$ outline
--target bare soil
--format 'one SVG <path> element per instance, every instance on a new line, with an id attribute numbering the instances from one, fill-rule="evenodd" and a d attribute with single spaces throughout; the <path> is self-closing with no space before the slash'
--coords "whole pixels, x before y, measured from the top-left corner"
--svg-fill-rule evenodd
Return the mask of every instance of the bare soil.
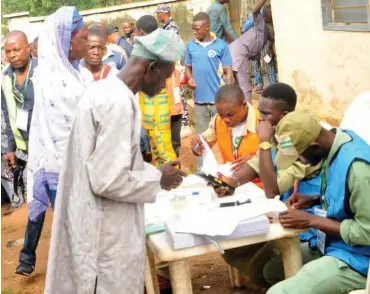
<path id="1" fill-rule="evenodd" d="M 2 274 L 2 294 L 36 294 L 43 293 L 48 255 L 49 241 L 51 235 L 52 213 L 51 209 L 47 212 L 43 230 L 39 245 L 37 249 L 37 262 L 35 271 L 31 277 L 24 277 L 14 274 L 15 269 L 18 263 L 19 253 L 23 245 L 11 247 L 7 247 L 8 242 L 17 240 L 23 238 L 27 221 L 27 207 L 24 206 L 11 214 L 11 215 L 1 217 L 1 248 L 2 262 L 1 266 Z M 191 259 L 193 289 L 194 293 L 226 294 L 230 293 L 251 294 L 260 294 L 262 290 L 252 285 L 247 279 L 243 280 L 244 289 L 233 290 L 231 286 L 228 269 L 220 254 L 209 254 Z M 194 172 L 196 168 L 194 156 L 191 153 L 189 145 L 190 137 L 183 139 L 183 145 L 181 151 L 182 169 L 189 172 Z M 203 290 L 203 286 L 210 286 L 209 290 Z M 2 206 L 2 212 L 6 209 Z"/>

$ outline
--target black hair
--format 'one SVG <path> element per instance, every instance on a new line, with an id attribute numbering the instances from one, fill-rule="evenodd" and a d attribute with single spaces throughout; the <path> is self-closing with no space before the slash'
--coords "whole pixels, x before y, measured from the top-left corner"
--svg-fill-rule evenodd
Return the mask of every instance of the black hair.
<path id="1" fill-rule="evenodd" d="M 89 36 L 94 36 L 102 38 L 106 43 L 107 36 L 105 27 L 102 26 L 98 24 L 93 24 L 88 28 L 88 32 Z"/>
<path id="2" fill-rule="evenodd" d="M 140 17 L 136 23 L 136 28 L 141 30 L 148 34 L 152 33 L 154 31 L 158 28 L 158 24 L 156 20 L 153 16 L 149 15 L 145 15 L 141 17 Z"/>
<path id="3" fill-rule="evenodd" d="M 279 109 L 282 111 L 287 111 L 289 112 L 294 111 L 297 103 L 297 96 L 295 91 L 292 87 L 287 84 L 283 83 L 277 83 L 270 85 L 262 91 L 262 97 L 273 100 L 273 101 L 280 102 Z"/>
<path id="4" fill-rule="evenodd" d="M 234 84 L 228 84 L 230 85 L 225 85 L 220 87 L 216 94 L 215 101 L 215 103 L 223 103 L 236 102 L 241 104 L 244 103 L 245 99 L 243 92 L 240 87 Z"/>
<path id="5" fill-rule="evenodd" d="M 208 23 L 210 23 L 210 19 L 209 15 L 205 12 L 200 12 L 196 14 L 193 19 L 193 22 L 200 21 L 204 21 Z"/>

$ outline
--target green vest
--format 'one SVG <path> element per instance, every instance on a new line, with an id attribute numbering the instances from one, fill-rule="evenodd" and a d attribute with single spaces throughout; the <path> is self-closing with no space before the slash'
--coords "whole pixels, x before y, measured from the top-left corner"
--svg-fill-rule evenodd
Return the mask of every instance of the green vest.
<path id="1" fill-rule="evenodd" d="M 7 106 L 9 120 L 17 148 L 23 151 L 27 151 L 27 145 L 21 134 L 20 130 L 16 127 L 17 109 L 17 106 L 16 101 L 14 97 L 13 86 L 12 78 L 8 75 L 3 75 L 3 79 L 2 83 L 3 91 L 5 98 Z"/>

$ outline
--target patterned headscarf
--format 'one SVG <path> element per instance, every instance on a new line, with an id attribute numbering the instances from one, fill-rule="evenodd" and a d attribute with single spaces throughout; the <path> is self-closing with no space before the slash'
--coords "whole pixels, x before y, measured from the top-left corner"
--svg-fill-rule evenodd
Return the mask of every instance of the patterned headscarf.
<path id="1" fill-rule="evenodd" d="M 140 57 L 151 60 L 174 62 L 182 59 L 184 55 L 185 51 L 185 46 L 183 42 L 180 38 L 174 31 L 170 31 L 161 29 L 157 29 L 148 35 L 139 37 L 135 37 L 133 50 L 132 55 Z"/>
<path id="2" fill-rule="evenodd" d="M 72 25 L 72 36 L 73 36 L 77 35 L 79 31 L 81 31 L 84 25 L 83 19 L 82 17 L 76 8 L 75 8 L 73 16 Z"/>

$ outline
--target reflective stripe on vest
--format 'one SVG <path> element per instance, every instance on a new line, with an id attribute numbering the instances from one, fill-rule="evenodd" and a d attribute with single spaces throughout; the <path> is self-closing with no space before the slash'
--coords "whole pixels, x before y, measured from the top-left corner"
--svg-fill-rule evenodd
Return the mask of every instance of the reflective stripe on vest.
<path id="1" fill-rule="evenodd" d="M 366 142 L 353 132 L 346 130 L 346 132 L 352 137 L 351 141 L 346 143 L 341 146 L 335 158 L 330 164 L 327 175 L 327 186 L 324 192 L 327 206 L 327 217 L 338 221 L 342 221 L 346 219 L 354 219 L 352 212 L 346 210 L 345 203 L 347 200 L 346 191 L 347 175 L 354 160 L 361 160 L 370 164 L 370 147 Z M 331 237 L 327 234 L 326 241 L 325 255 L 331 256 L 343 261 L 356 271 L 366 276 L 368 272 L 370 255 L 370 245 L 359 245 L 351 246 L 346 243 L 340 238 Z"/>
<path id="2" fill-rule="evenodd" d="M 27 149 L 27 145 L 23 138 L 21 133 L 19 129 L 16 127 L 17 107 L 16 102 L 14 97 L 12 81 L 11 77 L 7 75 L 3 75 L 3 84 L 2 82 L 3 90 L 7 106 L 9 120 L 17 148 L 21 150 L 26 151 Z"/>

